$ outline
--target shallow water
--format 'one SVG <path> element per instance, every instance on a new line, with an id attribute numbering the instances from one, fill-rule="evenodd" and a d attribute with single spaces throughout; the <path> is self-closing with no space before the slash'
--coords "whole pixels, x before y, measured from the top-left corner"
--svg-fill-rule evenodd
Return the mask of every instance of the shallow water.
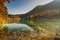
<path id="1" fill-rule="evenodd" d="M 19 24 L 13 23 L 11 24 L 6 24 L 1 28 L 5 28 L 3 27 L 7 26 L 9 30 L 17 30 L 19 29 L 24 30 L 29 30 L 34 31 L 32 30 L 34 29 L 29 26 L 25 24 Z"/>

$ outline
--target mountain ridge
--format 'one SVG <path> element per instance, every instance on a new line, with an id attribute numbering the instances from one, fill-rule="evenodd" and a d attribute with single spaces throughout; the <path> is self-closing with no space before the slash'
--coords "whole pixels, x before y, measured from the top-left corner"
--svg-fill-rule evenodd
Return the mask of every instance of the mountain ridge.
<path id="1" fill-rule="evenodd" d="M 54 0 L 54 1 L 45 5 L 41 5 L 43 6 L 39 5 L 29 12 L 25 14 L 24 13 L 24 18 L 26 15 L 27 18 L 26 19 L 30 18 L 31 16 L 32 20 L 34 18 L 47 18 L 45 17 L 50 18 L 56 18 L 54 17 L 58 18 L 60 17 L 60 1 L 58 0 Z M 23 15 L 22 14 L 22 16 L 23 16 Z M 54 15 L 55 15 L 56 16 L 54 16 Z M 58 17 L 58 15 L 59 15 L 59 16 Z M 33 18 L 32 19 L 32 17 L 33 17 Z"/>

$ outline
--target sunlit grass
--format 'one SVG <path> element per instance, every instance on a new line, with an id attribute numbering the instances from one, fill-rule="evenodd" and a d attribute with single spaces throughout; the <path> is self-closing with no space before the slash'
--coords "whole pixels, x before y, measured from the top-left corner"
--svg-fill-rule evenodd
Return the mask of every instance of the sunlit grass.
<path id="1" fill-rule="evenodd" d="M 30 21 L 24 21 L 23 23 L 28 25 L 32 27 L 33 28 L 37 29 L 39 27 L 46 29 L 50 31 L 56 32 L 59 33 L 60 32 L 59 28 L 60 30 L 60 19 L 53 20 L 45 19 L 36 19 L 38 20 Z"/>
<path id="2" fill-rule="evenodd" d="M 37 20 L 37 21 L 24 21 L 20 23 L 26 24 L 28 25 L 34 29 L 36 30 L 34 32 L 28 31 L 25 32 L 25 31 L 23 31 L 21 32 L 20 30 L 18 30 L 14 32 L 11 32 L 11 31 L 7 30 L 9 28 L 5 27 L 3 30 L 3 31 L 1 31 L 2 33 L 1 35 L 5 36 L 4 38 L 6 37 L 8 39 L 8 36 L 9 36 L 10 39 L 15 39 L 16 38 L 17 40 L 20 40 L 21 39 L 21 40 L 54 40 L 55 37 L 56 36 L 56 33 L 52 31 L 57 27 L 60 26 L 60 21 L 50 21 L 48 20 L 47 22 L 46 20 Z M 1 39 L 3 39 L 3 37 L 1 36 L 2 38 Z M 7 36 L 7 34 L 9 35 Z M 14 35 L 12 36 L 12 35 Z M 53 30 L 52 29 L 53 29 Z M 55 30 L 56 31 L 56 30 Z M 4 33 L 5 33 L 5 34 Z M 4 34 L 4 35 L 3 34 Z"/>

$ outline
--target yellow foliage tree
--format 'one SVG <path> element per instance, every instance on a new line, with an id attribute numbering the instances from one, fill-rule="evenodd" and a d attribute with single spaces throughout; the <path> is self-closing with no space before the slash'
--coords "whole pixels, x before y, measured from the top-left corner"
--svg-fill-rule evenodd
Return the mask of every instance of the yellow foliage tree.
<path id="1" fill-rule="evenodd" d="M 6 23 L 6 19 L 2 16 L 0 16 L 0 29 L 1 27 L 2 26 Z"/>

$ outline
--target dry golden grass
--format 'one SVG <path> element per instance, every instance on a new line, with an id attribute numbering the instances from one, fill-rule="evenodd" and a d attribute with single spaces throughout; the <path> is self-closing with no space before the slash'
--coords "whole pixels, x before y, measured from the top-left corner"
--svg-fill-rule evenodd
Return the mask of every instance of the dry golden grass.
<path id="1" fill-rule="evenodd" d="M 3 30 L 5 31 L 0 31 L 0 40 L 54 40 L 56 35 L 55 33 L 51 32 L 41 28 L 38 29 L 40 30 L 31 31 L 25 30 L 27 31 L 22 31 L 18 30 L 14 32 L 10 31 L 7 31 Z"/>

